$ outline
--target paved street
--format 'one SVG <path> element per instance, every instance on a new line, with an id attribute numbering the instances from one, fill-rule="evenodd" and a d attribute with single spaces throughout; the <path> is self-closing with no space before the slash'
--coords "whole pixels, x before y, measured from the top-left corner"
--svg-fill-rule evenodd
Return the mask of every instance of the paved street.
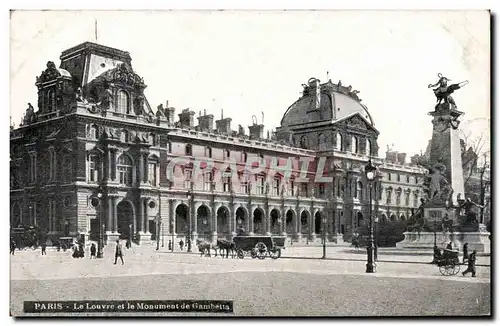
<path id="1" fill-rule="evenodd" d="M 15 256 L 11 256 L 11 308 L 14 315 L 22 314 L 22 300 L 88 300 L 191 299 L 234 300 L 235 315 L 330 315 L 334 316 L 363 315 L 479 315 L 490 313 L 490 267 L 477 267 L 478 278 L 457 276 L 442 277 L 435 265 L 419 263 L 412 264 L 378 261 L 376 274 L 365 274 L 365 255 L 350 253 L 348 248 L 328 248 L 332 255 L 336 254 L 351 260 L 296 259 L 299 255 L 312 250 L 321 256 L 321 248 L 289 248 L 283 253 L 296 257 L 292 259 L 287 258 L 258 260 L 247 257 L 243 259 L 224 259 L 220 257 L 201 257 L 197 254 L 157 252 L 149 247 L 135 247 L 125 252 L 125 265 L 113 265 L 112 246 L 107 246 L 104 259 L 96 260 L 70 258 L 70 252 L 55 252 L 50 249 L 47 256 L 40 256 L 40 252 L 29 251 L 17 252 Z"/>

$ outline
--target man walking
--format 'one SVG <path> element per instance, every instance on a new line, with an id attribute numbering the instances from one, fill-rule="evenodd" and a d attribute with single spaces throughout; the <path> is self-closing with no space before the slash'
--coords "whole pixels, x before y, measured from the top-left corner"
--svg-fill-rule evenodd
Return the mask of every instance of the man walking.
<path id="1" fill-rule="evenodd" d="M 463 277 L 464 275 L 470 272 L 472 273 L 472 277 L 476 277 L 475 263 L 476 261 L 476 250 L 474 250 L 470 255 L 468 261 L 468 268 L 462 273 Z"/>
<path id="2" fill-rule="evenodd" d="M 46 242 L 43 242 L 41 246 L 41 253 L 42 255 L 46 255 Z"/>
<path id="3" fill-rule="evenodd" d="M 95 260 L 96 256 L 96 247 L 95 243 L 92 243 L 90 249 L 90 259 L 94 258 Z"/>
<path id="4" fill-rule="evenodd" d="M 468 258 L 468 243 L 466 242 L 463 246 L 463 263 L 465 263 Z"/>
<path id="5" fill-rule="evenodd" d="M 123 266 L 124 262 L 123 259 L 123 255 L 122 246 L 119 241 L 120 240 L 116 240 L 115 258 L 115 260 L 114 264 L 118 263 L 117 262 L 118 257 L 120 257 Z"/>
<path id="6" fill-rule="evenodd" d="M 16 246 L 16 244 L 14 240 L 12 239 L 11 238 L 10 247 L 10 254 L 14 255 L 15 250 Z"/>

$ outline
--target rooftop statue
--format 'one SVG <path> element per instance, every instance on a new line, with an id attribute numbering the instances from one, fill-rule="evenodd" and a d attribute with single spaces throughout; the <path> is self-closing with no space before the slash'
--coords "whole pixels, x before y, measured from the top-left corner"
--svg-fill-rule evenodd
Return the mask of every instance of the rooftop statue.
<path id="1" fill-rule="evenodd" d="M 437 100 L 436 109 L 442 102 L 451 104 L 456 107 L 456 104 L 454 100 L 451 96 L 453 92 L 468 84 L 467 80 L 459 83 L 448 85 L 447 82 L 451 80 L 444 76 L 440 73 L 437 74 L 439 79 L 437 83 L 428 85 L 428 88 L 434 88 L 433 90 Z"/>

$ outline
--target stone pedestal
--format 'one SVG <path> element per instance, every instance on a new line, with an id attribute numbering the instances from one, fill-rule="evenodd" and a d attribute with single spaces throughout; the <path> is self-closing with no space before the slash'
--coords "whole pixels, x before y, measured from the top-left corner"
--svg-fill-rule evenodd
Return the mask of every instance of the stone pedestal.
<path id="1" fill-rule="evenodd" d="M 466 241 L 468 243 L 469 253 L 473 250 L 477 250 L 477 252 L 486 253 L 490 253 L 490 247 L 489 232 L 441 232 L 404 232 L 405 239 L 403 241 L 396 243 L 396 248 L 410 250 L 429 250 L 431 253 L 434 246 L 434 240 L 436 236 L 436 244 L 440 249 L 444 249 L 452 241 L 453 248 L 462 251 L 463 245 Z"/>

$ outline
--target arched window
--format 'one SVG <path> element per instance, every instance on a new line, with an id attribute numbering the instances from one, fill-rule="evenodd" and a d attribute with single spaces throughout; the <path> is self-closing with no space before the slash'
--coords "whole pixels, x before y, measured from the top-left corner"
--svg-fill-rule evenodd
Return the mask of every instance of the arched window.
<path id="1" fill-rule="evenodd" d="M 339 133 L 337 133 L 336 138 L 336 144 L 335 148 L 340 151 L 343 150 L 342 145 L 342 135 Z"/>
<path id="2" fill-rule="evenodd" d="M 326 150 L 326 141 L 325 136 L 321 133 L 320 135 L 319 133 L 318 140 L 318 147 L 320 151 L 322 150 Z"/>
<path id="3" fill-rule="evenodd" d="M 123 154 L 118 158 L 117 167 L 119 183 L 131 186 L 133 178 L 132 177 L 132 161 L 128 155 L 124 154 Z"/>
<path id="4" fill-rule="evenodd" d="M 371 142 L 368 138 L 366 141 L 366 155 L 371 155 Z"/>
<path id="5" fill-rule="evenodd" d="M 129 113 L 129 101 L 130 103 L 129 95 L 124 91 L 122 90 L 118 92 L 117 103 L 117 112 L 122 113 Z"/>
<path id="6" fill-rule="evenodd" d="M 357 137 L 353 136 L 352 135 L 351 146 L 351 152 L 353 153 L 357 153 L 358 149 L 358 141 Z"/>

